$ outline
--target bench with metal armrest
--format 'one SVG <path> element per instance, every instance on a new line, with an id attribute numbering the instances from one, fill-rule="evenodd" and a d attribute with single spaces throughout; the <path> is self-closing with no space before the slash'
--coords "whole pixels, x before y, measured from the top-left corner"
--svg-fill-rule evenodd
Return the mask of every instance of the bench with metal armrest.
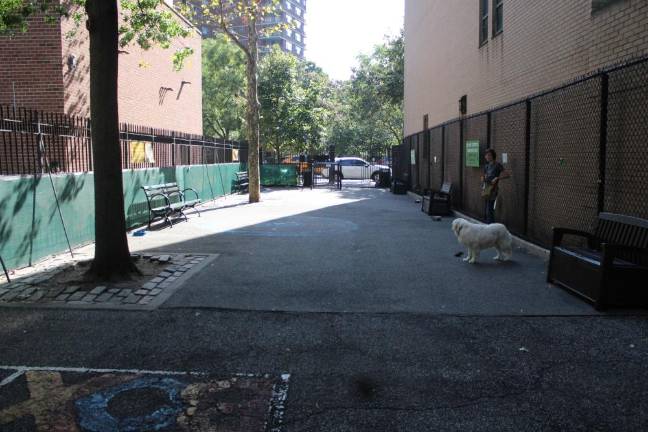
<path id="1" fill-rule="evenodd" d="M 152 222 L 159 218 L 162 219 L 172 227 L 173 223 L 170 217 L 175 214 L 179 214 L 187 220 L 184 210 L 188 208 L 194 209 L 200 217 L 200 213 L 195 207 L 202 202 L 196 190 L 191 188 L 180 189 L 177 183 L 167 183 L 141 187 L 145 194 L 149 211 L 148 223 L 149 229 Z M 191 192 L 192 196 L 189 200 L 186 193 Z"/>
<path id="2" fill-rule="evenodd" d="M 241 172 L 237 172 L 236 175 L 236 183 L 235 187 L 238 192 L 240 193 L 247 192 L 249 188 L 249 178 L 248 173 L 247 171 L 243 171 Z"/>

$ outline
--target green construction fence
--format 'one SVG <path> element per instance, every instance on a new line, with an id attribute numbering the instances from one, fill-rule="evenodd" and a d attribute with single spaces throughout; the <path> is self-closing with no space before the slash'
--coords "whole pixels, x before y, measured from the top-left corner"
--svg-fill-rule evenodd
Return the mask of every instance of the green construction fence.
<path id="1" fill-rule="evenodd" d="M 12 176 L 0 177 L 0 254 L 9 268 L 17 268 L 30 265 L 49 255 L 65 251 L 67 244 L 49 176 L 45 175 L 35 176 Z M 201 199 L 206 201 L 231 193 L 236 181 L 236 173 L 244 168 L 238 163 L 180 166 L 164 168 L 153 168 L 123 171 L 125 211 L 128 229 L 139 226 L 148 222 L 148 207 L 140 186 L 176 182 L 183 188 L 190 187 L 196 189 Z M 94 189 L 92 173 L 69 174 L 53 175 L 52 179 L 69 239 L 73 247 L 94 241 Z"/>

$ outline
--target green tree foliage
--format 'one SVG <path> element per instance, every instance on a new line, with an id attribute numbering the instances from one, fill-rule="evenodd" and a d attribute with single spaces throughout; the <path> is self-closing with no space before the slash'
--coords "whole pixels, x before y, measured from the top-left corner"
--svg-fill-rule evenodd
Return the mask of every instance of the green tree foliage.
<path id="1" fill-rule="evenodd" d="M 287 27 L 282 24 L 274 26 L 268 23 L 269 19 L 280 13 L 280 0 L 207 0 L 200 2 L 191 2 L 185 1 L 182 10 L 185 15 L 189 16 L 196 22 L 215 25 L 220 31 L 229 37 L 231 41 L 239 47 L 246 57 L 246 78 L 247 82 L 246 107 L 246 118 L 248 149 L 249 201 L 253 203 L 259 202 L 261 197 L 259 159 L 259 151 L 262 147 L 260 137 L 260 108 L 258 90 L 258 41 L 261 34 L 272 34 Z M 237 26 L 244 27 L 246 31 L 234 30 Z"/>
<path id="2" fill-rule="evenodd" d="M 222 139 L 231 140 L 238 140 L 244 137 L 245 106 L 246 102 L 245 96 L 246 80 L 245 55 L 225 35 L 217 35 L 213 38 L 204 40 L 202 50 L 203 102 L 203 122 L 205 135 L 215 136 Z"/>
<path id="3" fill-rule="evenodd" d="M 295 57 L 282 51 L 275 46 L 261 61 L 259 72 L 259 98 L 261 110 L 260 130 L 262 141 L 274 149 L 278 161 L 287 149 L 294 145 L 294 133 L 296 128 L 293 123 L 296 113 L 296 106 L 298 94 L 297 83 L 297 77 L 298 63 Z"/>
<path id="4" fill-rule="evenodd" d="M 261 108 L 261 137 L 274 150 L 277 161 L 286 154 L 313 153 L 323 150 L 325 142 L 327 118 L 330 112 L 328 101 L 330 90 L 329 79 L 323 71 L 311 62 L 302 61 L 276 47 L 262 59 L 260 70 L 259 89 Z"/>
<path id="5" fill-rule="evenodd" d="M 320 154 L 326 152 L 328 145 L 334 144 L 339 155 L 367 155 L 379 158 L 387 154 L 390 147 L 399 144 L 402 138 L 403 66 L 403 40 L 401 35 L 375 47 L 371 54 L 358 56 L 358 65 L 349 81 L 331 82 L 327 75 L 313 63 L 300 60 L 276 47 L 261 59 L 259 68 L 260 136 L 266 146 L 272 148 L 277 161 L 290 154 Z M 230 100 L 240 91 L 240 80 L 230 85 L 231 71 L 242 67 L 241 60 L 229 57 L 222 59 L 204 60 L 217 65 L 204 65 L 204 85 L 214 87 L 214 93 L 223 92 L 218 101 L 223 103 L 218 110 L 209 109 L 205 118 L 205 125 L 225 121 L 239 106 Z M 222 70 L 223 76 L 217 79 L 213 79 L 214 71 Z"/>
<path id="6" fill-rule="evenodd" d="M 294 124 L 296 141 L 293 149 L 293 153 L 307 153 L 312 154 L 325 152 L 327 146 L 328 124 L 333 112 L 331 103 L 332 91 L 332 85 L 327 75 L 312 62 L 300 62 L 298 70 L 298 87 L 296 105 L 297 111 Z"/>
<path id="7" fill-rule="evenodd" d="M 352 155 L 365 154 L 375 157 L 385 156 L 391 146 L 399 144 L 402 139 L 403 117 L 403 80 L 404 60 L 403 39 L 402 35 L 388 40 L 383 44 L 376 46 L 370 55 L 359 55 L 358 60 L 359 64 L 349 82 L 339 83 L 335 86 L 335 113 L 329 126 L 329 141 L 336 146 L 338 154 Z"/>

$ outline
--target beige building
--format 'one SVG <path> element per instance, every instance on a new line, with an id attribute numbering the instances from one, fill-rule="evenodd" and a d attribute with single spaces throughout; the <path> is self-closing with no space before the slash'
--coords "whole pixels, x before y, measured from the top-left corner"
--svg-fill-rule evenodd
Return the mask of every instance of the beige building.
<path id="1" fill-rule="evenodd" d="M 466 115 L 479 112 L 561 84 L 605 66 L 648 54 L 648 0 L 405 0 L 405 137 L 424 129 L 424 116 L 428 114 L 430 127 L 460 116 L 460 99 L 466 95 Z"/>

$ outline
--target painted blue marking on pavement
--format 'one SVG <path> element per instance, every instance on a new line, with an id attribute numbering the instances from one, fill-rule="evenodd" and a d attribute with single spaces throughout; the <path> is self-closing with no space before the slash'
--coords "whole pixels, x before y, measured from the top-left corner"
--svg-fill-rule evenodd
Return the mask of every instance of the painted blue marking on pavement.
<path id="1" fill-rule="evenodd" d="M 75 402 L 79 417 L 79 425 L 86 430 L 96 432 L 121 432 L 156 431 L 170 426 L 174 424 L 178 415 L 183 410 L 183 403 L 181 397 L 181 392 L 187 385 L 174 379 L 155 377 L 143 377 L 90 395 Z M 127 417 L 118 419 L 111 415 L 107 409 L 111 399 L 123 392 L 136 389 L 145 389 L 147 388 L 161 389 L 168 395 L 169 400 L 167 404 L 144 416 Z"/>

